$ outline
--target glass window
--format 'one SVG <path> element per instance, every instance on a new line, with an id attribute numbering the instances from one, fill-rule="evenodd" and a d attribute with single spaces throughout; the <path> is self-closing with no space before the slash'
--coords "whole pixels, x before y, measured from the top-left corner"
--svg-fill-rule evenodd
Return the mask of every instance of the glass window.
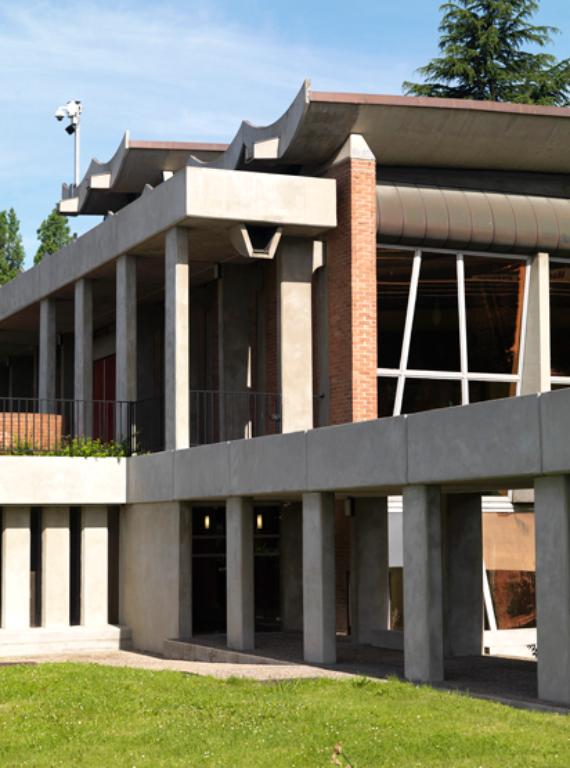
<path id="1" fill-rule="evenodd" d="M 465 256 L 464 260 L 468 366 L 470 371 L 496 373 L 518 373 L 518 353 L 522 323 L 522 314 L 525 280 L 525 263 L 520 261 L 471 256 Z"/>
<path id="2" fill-rule="evenodd" d="M 469 402 L 473 403 L 510 397 L 516 395 L 516 383 L 497 382 L 485 381 L 487 382 L 471 381 L 469 384 Z"/>
<path id="3" fill-rule="evenodd" d="M 380 417 L 393 416 L 397 382 L 397 378 L 383 378 L 378 378 L 378 414 Z"/>
<path id="4" fill-rule="evenodd" d="M 460 366 L 458 303 L 456 272 L 456 258 L 454 254 L 439 254 L 423 253 L 422 258 L 408 364 L 408 369 L 460 371 Z"/>
<path id="5" fill-rule="evenodd" d="M 570 347 L 569 343 L 570 335 L 570 264 L 551 262 L 550 267 L 550 303 L 551 325 L 551 367 L 553 376 L 570 376 Z"/>
<path id="6" fill-rule="evenodd" d="M 400 364 L 400 359 L 408 299 L 413 258 L 414 252 L 381 250 L 377 260 L 377 300 L 378 322 L 378 367 L 391 368 L 398 368 Z"/>
<path id="7" fill-rule="evenodd" d="M 459 381 L 437 380 L 424 380 L 407 378 L 405 384 L 402 409 L 402 413 L 407 414 L 433 409 L 461 405 L 461 387 Z"/>

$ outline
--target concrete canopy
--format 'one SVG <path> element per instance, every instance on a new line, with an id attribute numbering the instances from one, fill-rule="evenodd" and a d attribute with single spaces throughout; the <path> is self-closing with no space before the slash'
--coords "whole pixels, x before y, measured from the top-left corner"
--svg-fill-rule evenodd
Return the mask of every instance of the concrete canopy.
<path id="1" fill-rule="evenodd" d="M 271 125 L 259 127 L 244 121 L 229 146 L 162 142 L 132 142 L 126 134 L 114 157 L 106 163 L 92 162 L 76 192 L 65 187 L 61 213 L 104 213 L 121 208 L 142 192 L 146 184 L 155 185 L 163 180 L 163 171 L 176 171 L 186 163 L 230 170 L 243 169 L 260 170 L 317 169 L 327 164 L 351 134 L 361 134 L 382 167 L 404 167 L 560 175 L 570 173 L 570 110 L 563 108 L 462 100 L 311 91 L 308 80 L 285 113 Z"/>

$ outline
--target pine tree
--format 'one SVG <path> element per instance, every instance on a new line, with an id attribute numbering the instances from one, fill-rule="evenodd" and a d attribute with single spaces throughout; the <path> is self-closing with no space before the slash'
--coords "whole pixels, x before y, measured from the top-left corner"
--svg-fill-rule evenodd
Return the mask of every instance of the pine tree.
<path id="1" fill-rule="evenodd" d="M 539 8 L 539 0 L 453 0 L 440 6 L 443 16 L 439 27 L 441 56 L 434 59 L 417 71 L 426 81 L 422 83 L 405 82 L 403 86 L 405 93 L 418 96 L 430 96 L 563 106 L 570 106 L 570 59 L 558 60 L 550 54 L 525 50 L 529 46 L 538 50 L 545 47 L 559 30 L 555 27 L 532 25 L 531 20 Z"/>
<path id="2" fill-rule="evenodd" d="M 14 209 L 12 208 L 7 211 L 0 211 L 0 284 L 6 283 L 13 279 L 22 269 L 25 256 L 20 229 L 20 223 Z"/>
<path id="3" fill-rule="evenodd" d="M 48 217 L 42 221 L 37 231 L 37 235 L 39 242 L 39 246 L 34 258 L 34 264 L 38 264 L 44 255 L 54 253 L 61 249 L 76 237 L 71 233 L 68 220 L 58 212 L 57 207 L 54 207 Z"/>

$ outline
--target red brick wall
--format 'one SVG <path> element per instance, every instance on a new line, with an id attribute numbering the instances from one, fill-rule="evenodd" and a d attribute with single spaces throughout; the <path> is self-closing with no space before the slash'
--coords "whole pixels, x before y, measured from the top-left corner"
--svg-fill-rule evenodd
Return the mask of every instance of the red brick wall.
<path id="1" fill-rule="evenodd" d="M 62 434 L 62 416 L 53 414 L 15 413 L 4 413 L 0 414 L 0 453 L 8 453 L 15 447 L 39 450 L 54 450 L 61 444 Z"/>
<path id="2" fill-rule="evenodd" d="M 377 383 L 376 378 L 377 356 L 376 265 L 376 165 L 374 161 L 347 159 L 331 169 L 327 175 L 337 180 L 337 202 L 338 226 L 327 239 L 329 379 L 330 398 L 329 405 L 330 424 L 336 424 L 377 418 Z"/>

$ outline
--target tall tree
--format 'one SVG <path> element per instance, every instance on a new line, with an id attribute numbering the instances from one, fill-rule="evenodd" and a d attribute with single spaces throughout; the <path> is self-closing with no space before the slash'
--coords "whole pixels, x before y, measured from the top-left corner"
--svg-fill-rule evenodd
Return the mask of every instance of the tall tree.
<path id="1" fill-rule="evenodd" d="M 443 15 L 439 28 L 441 55 L 418 70 L 425 83 L 404 82 L 403 86 L 405 93 L 418 96 L 431 96 L 564 106 L 570 105 L 570 59 L 557 60 L 555 56 L 539 51 L 551 42 L 553 34 L 560 31 L 555 27 L 533 25 L 532 18 L 539 9 L 539 0 L 452 0 L 439 7 Z"/>
<path id="2" fill-rule="evenodd" d="M 37 235 L 39 242 L 39 246 L 34 258 L 34 264 L 39 263 L 44 255 L 54 253 L 61 249 L 71 241 L 75 236 L 71 232 L 67 218 L 59 214 L 56 206 L 47 217 L 42 222 L 37 231 Z"/>
<path id="3" fill-rule="evenodd" d="M 6 283 L 13 279 L 22 269 L 25 256 L 20 229 L 20 223 L 14 209 L 12 207 L 7 211 L 0 211 L 0 284 Z"/>

